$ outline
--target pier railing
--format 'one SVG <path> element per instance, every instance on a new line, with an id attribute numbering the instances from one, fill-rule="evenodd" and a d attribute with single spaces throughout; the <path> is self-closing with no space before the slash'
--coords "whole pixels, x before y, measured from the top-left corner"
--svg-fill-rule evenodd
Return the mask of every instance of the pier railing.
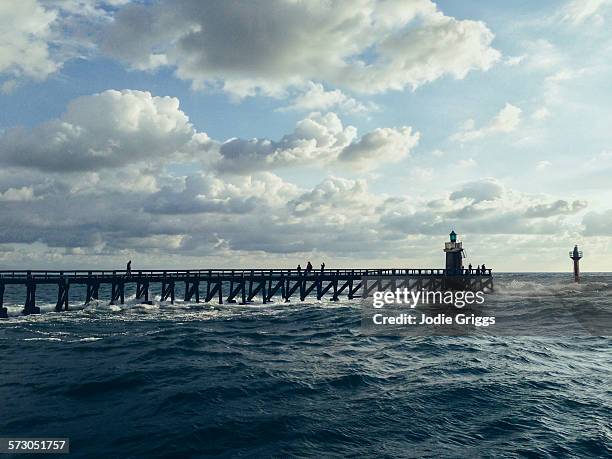
<path id="1" fill-rule="evenodd" d="M 468 275 L 491 276 L 491 269 L 482 270 L 478 272 L 474 270 L 450 271 L 445 269 L 419 268 L 368 268 L 366 269 L 315 269 L 308 271 L 304 269 L 300 270 L 294 269 L 217 269 L 177 270 L 40 270 L 0 270 L 0 279 L 7 281 L 15 280 L 24 281 L 34 278 L 39 281 L 49 280 L 56 281 L 60 279 L 79 280 L 86 278 L 112 278 L 117 276 L 134 278 L 143 277 L 151 279 L 197 277 L 233 277 L 237 276 L 256 277 L 283 276 L 287 277 L 306 276 L 342 277 L 349 276 L 361 277 L 368 276 L 431 276 Z"/>

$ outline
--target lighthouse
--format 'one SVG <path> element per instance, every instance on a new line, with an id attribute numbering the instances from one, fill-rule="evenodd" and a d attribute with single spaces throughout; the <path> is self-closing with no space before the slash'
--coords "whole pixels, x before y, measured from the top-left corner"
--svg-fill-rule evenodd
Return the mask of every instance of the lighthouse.
<path id="1" fill-rule="evenodd" d="M 457 241 L 457 235 L 454 230 L 449 234 L 450 238 L 450 241 L 445 243 L 444 251 L 446 254 L 446 271 L 447 275 L 459 275 L 463 273 L 463 260 L 464 254 L 462 246 L 462 242 Z"/>
<path id="2" fill-rule="evenodd" d="M 569 252 L 569 257 L 573 260 L 574 274 L 574 280 L 576 283 L 580 283 L 579 261 L 583 256 L 583 255 L 582 251 L 578 251 L 578 246 L 576 244 L 573 250 L 574 251 Z"/>

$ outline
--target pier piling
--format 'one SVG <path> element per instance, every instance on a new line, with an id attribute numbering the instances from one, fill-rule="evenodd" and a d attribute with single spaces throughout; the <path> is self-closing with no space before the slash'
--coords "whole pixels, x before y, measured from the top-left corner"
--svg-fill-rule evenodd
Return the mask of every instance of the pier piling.
<path id="1" fill-rule="evenodd" d="M 57 301 L 55 309 L 56 312 L 60 312 L 63 310 L 67 311 L 69 302 L 69 293 L 70 283 L 66 281 L 62 272 L 60 281 L 58 284 L 58 294 Z"/>
<path id="2" fill-rule="evenodd" d="M 40 314 L 40 308 L 36 306 L 36 290 L 37 284 L 35 280 L 28 274 L 28 280 L 26 284 L 27 289 L 26 292 L 26 299 L 23 311 L 22 310 L 23 315 Z"/>
<path id="3" fill-rule="evenodd" d="M 5 287 L 4 283 L 0 282 L 0 318 L 8 318 L 8 310 L 4 305 L 4 297 Z"/>

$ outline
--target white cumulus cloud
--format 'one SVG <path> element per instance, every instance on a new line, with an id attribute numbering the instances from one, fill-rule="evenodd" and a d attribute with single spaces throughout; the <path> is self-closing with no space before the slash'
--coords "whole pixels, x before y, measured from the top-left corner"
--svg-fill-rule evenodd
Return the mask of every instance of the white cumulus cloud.
<path id="1" fill-rule="evenodd" d="M 478 129 L 473 129 L 473 121 L 466 125 L 464 130 L 454 134 L 450 139 L 462 142 L 468 142 L 483 138 L 498 133 L 508 133 L 516 130 L 520 123 L 522 111 L 520 108 L 506 102 L 505 107 L 486 125 Z"/>
<path id="2" fill-rule="evenodd" d="M 221 172 L 248 173 L 258 170 L 266 170 L 283 167 L 296 166 L 320 166 L 338 161 L 356 168 L 372 168 L 390 162 L 397 162 L 406 156 L 419 141 L 419 132 L 413 132 L 412 127 L 390 128 L 378 128 L 358 138 L 356 128 L 352 126 L 344 126 L 338 115 L 332 112 L 324 114 L 315 112 L 297 123 L 295 130 L 278 141 L 258 138 L 248 140 L 235 138 L 227 141 L 220 146 L 219 151 L 220 158 L 216 166 Z"/>
<path id="3" fill-rule="evenodd" d="M 190 148 L 200 147 L 204 150 L 208 140 L 205 134 L 196 133 L 187 116 L 179 107 L 179 100 L 171 97 L 156 97 L 147 92 L 132 90 L 108 90 L 98 94 L 80 97 L 70 102 L 65 113 L 59 118 L 50 120 L 31 129 L 17 127 L 9 129 L 0 138 L 0 162 L 10 166 L 20 166 L 55 171 L 82 171 L 118 167 L 135 162 L 163 162 Z"/>
<path id="4" fill-rule="evenodd" d="M 35 0 L 21 0 L 16 2 L 4 1 L 0 2 L 0 75 L 5 74 L 15 77 L 25 76 L 36 79 L 43 79 L 57 70 L 59 64 L 52 59 L 49 50 L 49 42 L 51 34 L 51 27 L 57 18 L 56 12 L 45 9 Z M 8 87 L 3 87 L 3 91 L 7 91 Z"/>
<path id="5" fill-rule="evenodd" d="M 373 104 L 365 104 L 353 98 L 348 96 L 339 89 L 331 90 L 325 90 L 324 86 L 319 83 L 309 82 L 306 87 L 306 90 L 293 98 L 289 105 L 280 108 L 278 111 L 304 111 L 308 112 L 317 111 L 326 111 L 331 109 L 335 109 L 344 113 L 354 114 L 365 113 L 378 108 Z"/>

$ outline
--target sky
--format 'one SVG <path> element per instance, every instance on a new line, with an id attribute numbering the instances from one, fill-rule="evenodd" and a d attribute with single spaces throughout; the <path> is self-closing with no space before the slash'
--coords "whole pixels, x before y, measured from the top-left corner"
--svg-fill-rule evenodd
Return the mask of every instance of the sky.
<path id="1" fill-rule="evenodd" d="M 4 0 L 0 8 L 0 269 L 119 269 L 131 258 L 133 269 L 284 267 L 325 262 L 327 267 L 443 267 L 443 244 L 454 229 L 466 247 L 466 264 L 484 264 L 498 271 L 571 271 L 568 253 L 577 243 L 584 252 L 584 271 L 611 271 L 612 248 L 612 0 L 525 1 L 334 0 L 270 0 L 228 1 L 172 0 Z"/>

